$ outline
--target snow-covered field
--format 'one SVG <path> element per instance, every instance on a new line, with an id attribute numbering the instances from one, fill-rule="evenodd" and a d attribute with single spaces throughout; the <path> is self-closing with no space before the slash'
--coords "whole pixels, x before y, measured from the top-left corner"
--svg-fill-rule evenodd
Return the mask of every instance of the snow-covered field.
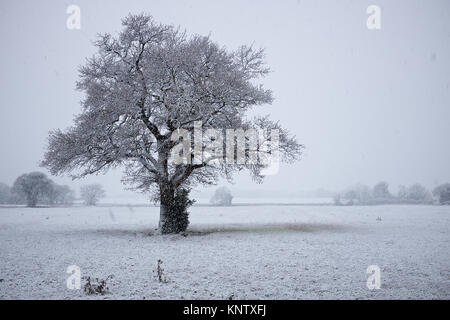
<path id="1" fill-rule="evenodd" d="M 450 299 L 450 206 L 401 206 L 363 207 L 303 206 L 238 206 L 226 208 L 204 207 L 191 207 L 191 224 L 188 235 L 152 235 L 158 219 L 158 207 L 139 207 L 5 208 L 0 208 L 0 299 L 53 299 L 91 298 L 110 299 L 225 299 L 233 295 L 234 299 L 435 299 Z M 91 276 L 103 278 L 113 274 L 113 279 L 109 281 L 109 293 L 103 296 L 87 296 L 80 290 L 69 290 L 66 286 L 68 265 L 79 265 L 82 277 Z M 369 290 L 366 285 L 368 265 L 378 265 L 381 270 L 381 289 Z M 158 259 L 161 259 L 167 283 L 159 283 L 155 272 Z"/>

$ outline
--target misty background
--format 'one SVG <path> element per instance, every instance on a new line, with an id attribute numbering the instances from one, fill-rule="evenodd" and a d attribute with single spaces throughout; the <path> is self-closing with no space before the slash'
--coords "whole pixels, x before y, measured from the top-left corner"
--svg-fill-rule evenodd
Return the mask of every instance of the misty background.
<path id="1" fill-rule="evenodd" d="M 49 173 L 38 165 L 42 159 L 49 130 L 71 126 L 74 115 L 80 112 L 81 93 L 75 90 L 79 66 L 95 53 L 94 41 L 98 33 L 115 33 L 121 29 L 121 19 L 129 13 L 149 12 L 158 22 L 182 26 L 190 34 L 210 35 L 212 40 L 230 49 L 246 43 L 266 48 L 267 62 L 272 71 L 262 82 L 274 92 L 275 102 L 270 106 L 254 109 L 259 113 L 269 113 L 293 133 L 306 147 L 303 160 L 291 165 L 282 165 L 277 175 L 267 177 L 262 185 L 255 184 L 245 172 L 235 177 L 235 185 L 225 183 L 235 196 L 272 197 L 295 196 L 320 188 L 336 191 L 359 182 L 372 185 L 381 180 L 388 181 L 393 192 L 399 184 L 421 183 L 430 188 L 450 180 L 450 150 L 448 140 L 450 136 L 450 1 L 356 1 L 216 1 L 74 1 L 1 1 L 0 6 L 0 32 L 2 43 L 0 66 L 0 181 L 12 185 L 17 175 L 36 170 Z M 96 182 L 101 183 L 110 197 L 134 195 L 121 184 L 121 169 L 74 181 L 67 177 L 50 177 L 57 183 L 68 184 L 77 190 L 80 185 Z M 70 30 L 66 28 L 67 8 L 72 3 L 81 8 L 81 30 Z M 366 8 L 373 3 L 381 7 L 381 30 L 368 30 Z M 198 188 L 191 194 L 194 198 L 215 192 L 213 187 L 209 189 Z"/>

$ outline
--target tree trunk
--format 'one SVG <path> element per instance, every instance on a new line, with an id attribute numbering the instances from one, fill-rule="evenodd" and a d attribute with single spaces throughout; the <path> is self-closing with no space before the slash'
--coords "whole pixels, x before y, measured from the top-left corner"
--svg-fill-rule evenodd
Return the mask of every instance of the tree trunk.
<path id="1" fill-rule="evenodd" d="M 160 212 L 159 229 L 162 234 L 176 233 L 175 224 L 173 220 L 174 216 L 170 214 L 174 201 L 174 189 L 169 186 L 164 184 L 160 186 Z"/>
<path id="2" fill-rule="evenodd" d="M 163 141 L 158 141 L 159 152 L 158 157 L 158 162 L 162 173 L 159 178 L 160 204 L 160 210 L 159 233 L 166 234 L 182 232 L 186 230 L 188 223 L 187 213 L 185 209 L 176 204 L 176 187 L 170 182 L 168 170 L 169 145 Z"/>
<path id="3" fill-rule="evenodd" d="M 36 207 L 38 200 L 37 196 L 29 196 L 27 199 L 27 206 L 30 207 Z"/>

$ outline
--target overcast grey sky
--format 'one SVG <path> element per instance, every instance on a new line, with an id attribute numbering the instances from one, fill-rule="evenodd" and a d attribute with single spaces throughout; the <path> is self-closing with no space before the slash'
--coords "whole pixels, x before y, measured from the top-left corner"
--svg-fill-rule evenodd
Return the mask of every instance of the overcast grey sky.
<path id="1" fill-rule="evenodd" d="M 450 1 L 427 0 L 415 1 L 346 0 L 336 1 L 299 0 L 279 1 L 156 1 L 152 0 L 134 1 L 21 1 L 3 0 L 0 5 L 0 30 L 2 42 L 0 65 L 0 136 L 0 181 L 11 184 L 20 173 L 43 169 L 38 166 L 43 154 L 48 131 L 55 128 L 64 128 L 70 125 L 74 115 L 80 111 L 81 93 L 76 91 L 77 69 L 96 50 L 91 43 L 99 32 L 117 32 L 120 28 L 120 20 L 129 13 L 149 12 L 157 21 L 182 26 L 190 33 L 209 34 L 213 40 L 231 49 L 241 44 L 253 44 L 266 48 L 268 63 L 273 72 L 263 81 L 274 92 L 275 102 L 270 106 L 261 108 L 262 113 L 269 113 L 291 131 L 306 148 L 304 158 L 294 165 L 282 166 L 278 175 L 268 177 L 263 185 L 254 185 L 246 173 L 236 178 L 235 189 L 248 189 L 285 194 L 286 190 L 309 190 L 321 187 L 339 189 L 358 182 L 371 185 L 380 180 L 389 181 L 394 191 L 398 184 L 422 183 L 429 187 L 450 180 Z M 103 183 L 111 194 L 121 193 L 120 172 L 112 172 L 106 175 L 85 179 L 81 183 L 96 181 Z M 81 8 L 81 30 L 66 29 L 66 9 L 72 3 Z M 371 3 L 381 6 L 381 30 L 368 30 L 366 9 Z M 54 178 L 61 183 L 71 182 L 69 178 Z"/>

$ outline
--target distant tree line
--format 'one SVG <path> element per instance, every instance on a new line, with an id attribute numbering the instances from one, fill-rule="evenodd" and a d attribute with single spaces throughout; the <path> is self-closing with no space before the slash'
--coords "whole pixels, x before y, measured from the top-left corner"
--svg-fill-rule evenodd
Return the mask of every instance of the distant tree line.
<path id="1" fill-rule="evenodd" d="M 389 184 L 383 181 L 378 183 L 372 188 L 369 187 L 363 184 L 358 184 L 334 195 L 334 203 L 337 205 L 363 205 L 386 204 L 431 204 L 435 203 L 446 204 L 450 204 L 450 183 L 443 184 L 437 187 L 431 192 L 426 188 L 419 184 L 415 184 L 408 186 L 399 186 L 397 194 L 392 194 L 389 190 Z"/>
<path id="2" fill-rule="evenodd" d="M 15 181 L 12 187 L 10 187 L 4 183 L 0 183 L 0 204 L 19 205 L 26 205 L 30 207 L 36 207 L 38 204 L 43 205 L 71 205 L 76 200 L 75 191 L 66 185 L 61 185 L 57 184 L 41 172 L 31 172 L 19 176 Z M 100 184 L 84 185 L 80 190 L 80 195 L 86 205 L 95 205 L 99 199 L 106 194 Z"/>

